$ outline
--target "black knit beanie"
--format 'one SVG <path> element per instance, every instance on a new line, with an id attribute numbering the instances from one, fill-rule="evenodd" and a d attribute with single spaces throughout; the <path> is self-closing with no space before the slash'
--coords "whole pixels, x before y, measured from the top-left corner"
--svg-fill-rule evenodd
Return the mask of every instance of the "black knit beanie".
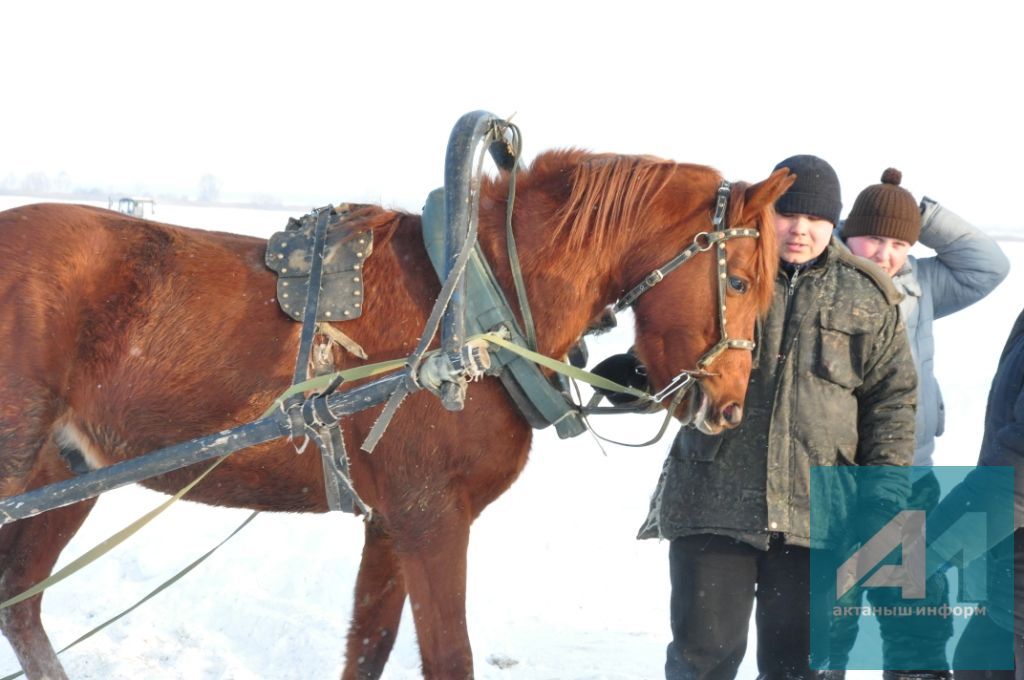
<path id="1" fill-rule="evenodd" d="M 824 219 L 834 224 L 838 224 L 842 206 L 839 181 L 836 172 L 829 163 L 813 155 L 796 155 L 784 160 L 775 166 L 775 170 L 785 167 L 797 175 L 796 180 L 786 193 L 776 201 L 775 208 L 780 213 L 805 214 Z"/>
<path id="2" fill-rule="evenodd" d="M 919 237 L 921 228 L 921 216 L 917 202 L 911 193 L 900 186 L 902 175 L 900 171 L 894 168 L 888 168 L 882 174 L 881 183 L 867 187 L 859 194 L 843 227 L 843 237 L 860 236 L 882 236 L 902 240 L 913 245 Z"/>

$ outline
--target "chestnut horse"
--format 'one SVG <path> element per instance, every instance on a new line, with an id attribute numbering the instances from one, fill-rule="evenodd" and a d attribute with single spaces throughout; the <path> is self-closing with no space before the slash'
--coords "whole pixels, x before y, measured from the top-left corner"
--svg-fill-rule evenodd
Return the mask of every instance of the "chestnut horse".
<path id="1" fill-rule="evenodd" d="M 265 241 L 242 236 L 170 226 L 85 206 L 37 204 L 0 212 L 0 498 L 72 477 L 71 459 L 95 469 L 181 441 L 254 420 L 291 382 L 300 328 L 277 307 L 274 274 L 264 266 Z M 471 521 L 515 481 L 527 459 L 532 432 L 497 379 L 472 383 L 464 412 L 448 412 L 426 391 L 408 397 L 372 455 L 359 450 L 380 409 L 359 412 L 344 423 L 354 485 L 370 508 L 347 645 L 346 679 L 379 677 L 390 653 L 406 596 L 410 597 L 425 678 L 472 678 L 473 666 L 465 615 L 466 559 Z M 520 173 L 513 221 L 541 353 L 563 357 L 603 308 L 710 229 L 720 174 L 709 168 L 644 157 L 601 155 L 574 150 L 546 152 Z M 440 286 L 423 246 L 419 216 L 362 205 L 352 216 L 375 233 L 374 252 L 365 265 L 365 313 L 342 327 L 377 360 L 404 357 L 414 350 Z M 700 253 L 635 303 L 636 349 L 657 389 L 695 362 L 720 340 L 716 256 Z M 214 505 L 292 512 L 327 512 L 320 457 L 295 455 L 293 445 L 281 440 L 233 453 L 188 498 Z M 733 184 L 726 224 L 760 228 L 760 238 L 735 238 L 727 244 L 728 292 L 725 303 L 730 337 L 751 339 L 756 317 L 769 303 L 777 257 L 772 219 L 774 202 L 793 181 L 782 169 L 759 184 Z M 0 602 L 44 579 L 95 503 L 92 499 L 0 527 Z M 703 427 L 713 431 L 738 423 L 751 363 L 749 350 L 720 353 L 701 382 Z M 0 612 L 0 623 L 29 679 L 66 677 L 40 620 L 41 595 Z M 479 208 L 479 240 L 510 300 L 515 298 L 503 240 L 508 174 L 484 180 Z M 197 466 L 145 480 L 148 488 L 174 493 L 197 475 Z M 343 368 L 359 362 L 338 350 L 334 360 Z M 680 418 L 695 410 L 684 399 L 676 408 Z"/>

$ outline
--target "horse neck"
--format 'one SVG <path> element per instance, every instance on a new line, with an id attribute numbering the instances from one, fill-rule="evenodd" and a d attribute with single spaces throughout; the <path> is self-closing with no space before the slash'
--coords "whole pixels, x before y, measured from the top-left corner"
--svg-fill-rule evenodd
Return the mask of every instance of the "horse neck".
<path id="1" fill-rule="evenodd" d="M 539 349 L 553 356 L 562 356 L 606 305 L 681 250 L 690 225 L 694 233 L 700 229 L 721 176 L 710 168 L 644 157 L 591 154 L 576 149 L 543 153 L 520 178 L 514 213 L 514 231 L 532 311 L 536 323 Z M 480 208 L 480 240 L 510 301 L 516 300 L 505 242 L 505 180 L 484 184 Z"/>
<path id="2" fill-rule="evenodd" d="M 555 211 L 530 201 L 530 196 L 519 196 L 516 201 L 515 239 L 531 310 L 537 332 L 539 352 L 559 358 L 575 343 L 605 306 L 614 302 L 620 287 L 615 276 L 620 269 L 621 254 L 604 247 L 594 247 L 573 252 L 550 228 Z M 480 244 L 518 320 L 522 321 L 509 261 L 504 216 L 497 211 L 492 216 L 481 215 Z"/>

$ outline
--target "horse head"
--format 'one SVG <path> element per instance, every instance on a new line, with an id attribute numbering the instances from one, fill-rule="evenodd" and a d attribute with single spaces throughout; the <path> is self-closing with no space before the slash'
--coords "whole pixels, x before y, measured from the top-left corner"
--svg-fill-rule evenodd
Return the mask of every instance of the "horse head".
<path id="1" fill-rule="evenodd" d="M 681 251 L 691 254 L 677 272 L 665 275 L 655 288 L 633 303 L 636 320 L 636 354 L 646 366 L 653 389 L 663 389 L 687 375 L 696 378 L 690 393 L 676 405 L 676 417 L 710 435 L 740 424 L 755 348 L 755 325 L 771 304 L 777 264 L 773 203 L 793 184 L 789 173 L 778 171 L 759 184 L 722 184 L 714 174 L 700 182 L 684 177 L 693 171 L 688 169 L 666 183 L 652 206 L 653 225 L 662 227 L 636 257 L 626 278 L 630 281 L 642 280 L 649 268 Z M 716 204 L 713 197 L 718 186 L 720 220 L 715 220 Z"/>
<path id="2" fill-rule="evenodd" d="M 663 402 L 674 404 L 676 417 L 711 434 L 739 424 L 751 365 L 755 321 L 770 305 L 778 257 L 773 220 L 773 203 L 793 183 L 788 171 L 778 171 L 759 184 L 736 183 L 728 191 L 720 226 L 713 225 L 723 177 L 707 166 L 680 164 L 651 157 L 601 154 L 572 149 L 542 153 L 518 178 L 518 194 L 513 215 L 542 353 L 562 357 L 607 304 L 625 301 L 636 286 L 689 249 L 698 251 L 635 300 L 636 353 L 647 367 L 653 389 L 662 390 L 686 373 L 696 377 L 698 386 L 684 398 Z M 499 276 L 511 291 L 511 276 L 505 264 L 503 223 L 507 182 L 506 178 L 485 183 L 481 194 L 480 239 Z M 730 236 L 720 249 L 711 233 L 743 229 L 749 236 Z"/>

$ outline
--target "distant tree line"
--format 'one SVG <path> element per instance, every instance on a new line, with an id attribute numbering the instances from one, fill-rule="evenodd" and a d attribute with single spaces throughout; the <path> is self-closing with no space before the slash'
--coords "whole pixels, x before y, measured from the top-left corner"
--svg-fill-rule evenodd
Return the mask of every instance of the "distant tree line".
<path id="1" fill-rule="evenodd" d="M 0 194 L 35 196 L 48 196 L 97 200 L 118 196 L 152 192 L 138 189 L 127 191 L 114 188 L 84 187 L 75 185 L 68 173 L 62 171 L 53 176 L 45 172 L 35 171 L 20 176 L 14 173 L 0 175 Z M 209 172 L 201 176 L 197 184 L 194 198 L 181 194 L 159 194 L 154 197 L 169 201 L 185 203 L 195 200 L 202 203 L 217 203 L 222 201 L 222 183 L 219 177 Z M 255 193 L 242 203 L 263 207 L 280 207 L 283 203 L 276 197 L 266 193 Z"/>

